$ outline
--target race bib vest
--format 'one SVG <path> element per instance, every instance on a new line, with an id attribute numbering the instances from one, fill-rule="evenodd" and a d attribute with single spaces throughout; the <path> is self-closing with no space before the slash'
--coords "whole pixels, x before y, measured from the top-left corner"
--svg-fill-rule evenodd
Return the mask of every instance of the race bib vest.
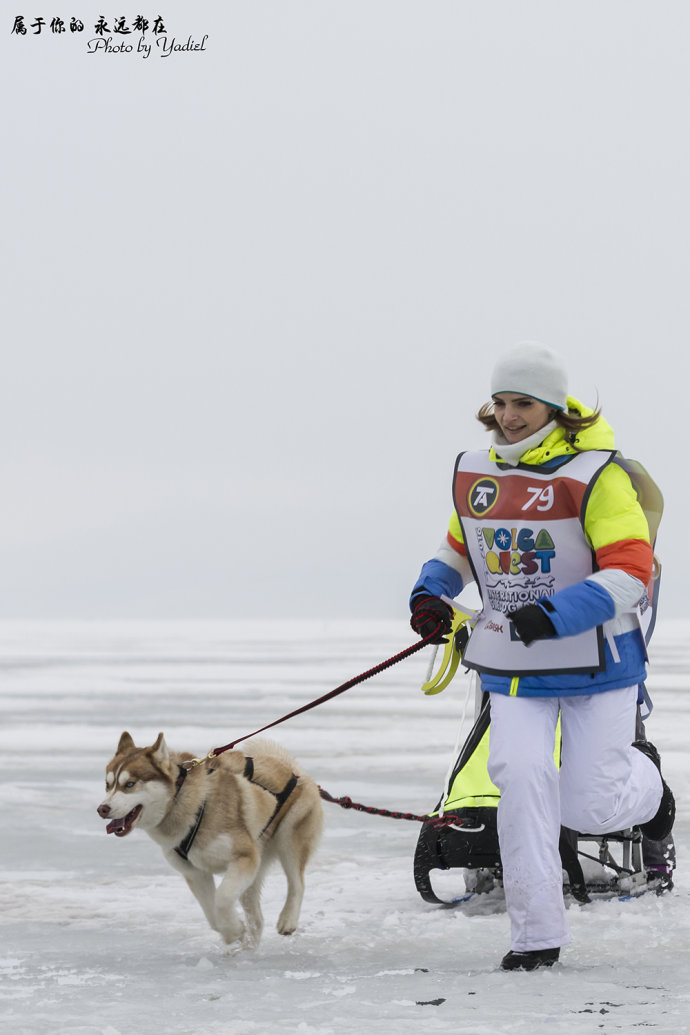
<path id="1" fill-rule="evenodd" d="M 592 451 L 576 454 L 557 469 L 527 465 L 505 468 L 490 460 L 488 452 L 465 452 L 458 457 L 454 479 L 454 502 L 462 528 L 465 547 L 482 597 L 483 609 L 471 635 L 463 660 L 464 665 L 492 674 L 518 676 L 547 673 L 594 672 L 604 669 L 603 633 L 600 627 L 569 637 L 535 641 L 527 648 L 520 640 L 506 613 L 537 601 L 585 579 L 596 570 L 594 556 L 583 532 L 584 515 L 590 490 L 601 470 L 614 458 L 614 451 Z"/>

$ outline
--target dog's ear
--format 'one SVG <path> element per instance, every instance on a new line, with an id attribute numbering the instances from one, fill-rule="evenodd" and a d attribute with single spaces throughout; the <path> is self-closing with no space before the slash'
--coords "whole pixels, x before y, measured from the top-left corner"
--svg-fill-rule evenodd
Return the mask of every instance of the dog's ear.
<path id="1" fill-rule="evenodd" d="M 160 732 L 154 744 L 148 750 L 152 757 L 157 761 L 159 765 L 165 765 L 169 760 L 169 751 L 162 732 Z"/>
<path id="2" fill-rule="evenodd" d="M 134 742 L 130 734 L 125 730 L 121 735 L 116 752 L 117 755 L 134 750 L 135 746 Z"/>

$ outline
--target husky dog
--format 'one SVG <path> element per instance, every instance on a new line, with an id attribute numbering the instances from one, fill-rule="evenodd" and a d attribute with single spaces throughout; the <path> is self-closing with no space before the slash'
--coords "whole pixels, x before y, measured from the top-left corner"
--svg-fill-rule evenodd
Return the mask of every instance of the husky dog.
<path id="1" fill-rule="evenodd" d="M 108 822 L 106 832 L 122 837 L 138 826 L 160 845 L 167 861 L 183 875 L 212 928 L 220 933 L 226 943 L 251 948 L 258 946 L 263 926 L 260 898 L 262 880 L 268 864 L 277 856 L 287 876 L 287 897 L 276 927 L 279 934 L 292 935 L 297 926 L 304 892 L 304 869 L 318 842 L 324 820 L 319 788 L 309 776 L 300 772 L 292 758 L 275 743 L 257 739 L 246 744 L 247 754 L 234 749 L 188 770 L 185 765 L 193 755 L 169 751 L 161 732 L 152 747 L 136 747 L 130 734 L 123 731 L 114 756 L 106 768 L 106 797 L 96 811 Z M 238 899 L 244 910 L 246 924 L 242 921 L 236 907 Z M 217 888 L 213 874 L 222 875 Z"/>

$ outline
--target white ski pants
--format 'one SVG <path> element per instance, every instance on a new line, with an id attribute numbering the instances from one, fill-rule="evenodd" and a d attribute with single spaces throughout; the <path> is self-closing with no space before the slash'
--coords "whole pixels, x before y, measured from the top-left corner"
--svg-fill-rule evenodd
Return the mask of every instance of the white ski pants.
<path id="1" fill-rule="evenodd" d="M 654 763 L 634 747 L 637 686 L 585 696 L 529 698 L 492 693 L 488 774 L 501 793 L 497 821 L 507 907 L 511 923 L 511 947 L 515 952 L 562 946 L 570 941 L 562 888 L 563 875 L 558 846 L 561 824 L 583 833 L 599 834 L 621 830 L 647 821 L 658 812 L 663 784 Z M 562 750 L 560 771 L 554 761 L 555 737 L 560 709 Z"/>

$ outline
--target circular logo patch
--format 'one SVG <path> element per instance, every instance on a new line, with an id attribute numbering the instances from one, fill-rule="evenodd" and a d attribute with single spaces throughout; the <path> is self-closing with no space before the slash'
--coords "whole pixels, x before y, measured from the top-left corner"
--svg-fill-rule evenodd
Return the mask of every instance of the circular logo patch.
<path id="1" fill-rule="evenodd" d="M 484 477 L 474 483 L 469 490 L 467 500 L 469 508 L 472 514 L 478 517 L 485 515 L 495 504 L 498 498 L 499 492 L 499 486 L 497 481 L 488 477 Z"/>

